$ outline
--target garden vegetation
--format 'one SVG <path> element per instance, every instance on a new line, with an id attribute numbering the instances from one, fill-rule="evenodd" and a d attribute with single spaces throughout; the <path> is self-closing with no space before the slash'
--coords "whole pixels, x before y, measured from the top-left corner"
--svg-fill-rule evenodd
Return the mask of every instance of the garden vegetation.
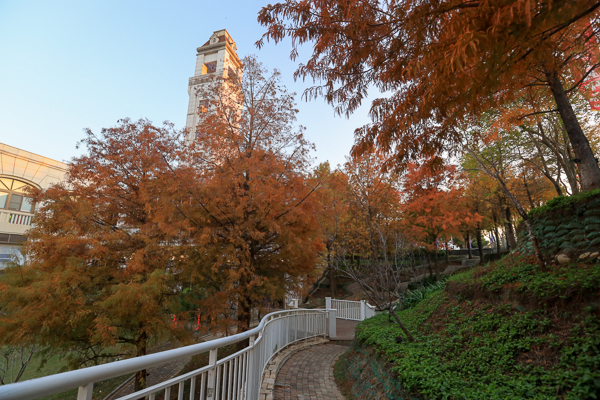
<path id="1" fill-rule="evenodd" d="M 398 313 L 415 337 L 415 342 L 400 340 L 402 333 L 398 326 L 389 322 L 385 314 L 363 321 L 356 330 L 357 348 L 339 363 L 352 363 L 351 357 L 366 346 L 374 348 L 382 360 L 390 363 L 388 372 L 394 375 L 399 387 L 388 387 L 388 398 L 399 396 L 434 399 L 592 399 L 600 395 L 600 309 L 597 294 L 600 289 L 600 264 L 552 265 L 543 273 L 538 270 L 532 257 L 518 256 L 512 262 L 508 256 L 498 263 L 451 277 L 445 285 L 423 290 L 420 296 L 412 295 L 410 305 Z"/>

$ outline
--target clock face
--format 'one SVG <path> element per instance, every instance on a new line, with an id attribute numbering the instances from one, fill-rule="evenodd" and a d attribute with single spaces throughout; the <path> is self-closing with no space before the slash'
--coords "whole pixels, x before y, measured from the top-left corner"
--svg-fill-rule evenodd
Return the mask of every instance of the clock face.
<path id="1" fill-rule="evenodd" d="M 216 43 L 218 39 L 217 38 L 213 38 L 212 41 L 212 43 Z"/>

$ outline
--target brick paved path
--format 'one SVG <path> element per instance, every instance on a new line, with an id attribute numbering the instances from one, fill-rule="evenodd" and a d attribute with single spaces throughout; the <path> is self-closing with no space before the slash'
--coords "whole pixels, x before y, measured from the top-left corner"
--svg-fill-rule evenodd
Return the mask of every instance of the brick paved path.
<path id="1" fill-rule="evenodd" d="M 274 400 L 344 400 L 335 383 L 333 375 L 333 366 L 341 354 L 349 348 L 331 343 L 314 346 L 295 354 L 288 359 L 278 372 L 275 384 Z"/>
<path id="2" fill-rule="evenodd" d="M 356 321 L 337 319 L 336 322 L 336 338 L 333 340 L 342 340 L 344 341 L 353 340 L 355 335 L 355 329 L 359 322 L 360 321 Z"/>

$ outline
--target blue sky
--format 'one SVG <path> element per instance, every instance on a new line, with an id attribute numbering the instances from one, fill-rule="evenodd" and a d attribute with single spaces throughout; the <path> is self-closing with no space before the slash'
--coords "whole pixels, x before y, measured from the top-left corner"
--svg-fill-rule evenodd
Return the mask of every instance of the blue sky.
<path id="1" fill-rule="evenodd" d="M 184 128 L 188 100 L 187 81 L 194 73 L 196 48 L 202 45 L 214 31 L 225 27 L 236 41 L 239 55 L 255 54 L 269 69 L 278 68 L 282 73 L 282 82 L 292 91 L 298 93 L 298 123 L 307 127 L 307 138 L 316 145 L 317 162 L 329 160 L 332 166 L 343 162 L 352 145 L 354 129 L 368 122 L 368 103 L 348 119 L 335 116 L 332 108 L 322 100 L 304 101 L 299 96 L 312 82 L 294 82 L 292 75 L 299 61 L 306 61 L 311 49 L 306 46 L 296 63 L 289 60 L 290 43 L 268 44 L 259 51 L 254 45 L 265 30 L 256 22 L 257 11 L 269 0 L 221 1 L 148 0 L 144 1 L 81 0 L 73 1 L 0 0 L 0 142 L 65 162 L 82 153 L 74 147 L 84 135 L 84 127 L 98 133 L 101 128 L 114 126 L 119 118 L 147 118 L 157 124 L 169 119 L 178 128 Z"/>

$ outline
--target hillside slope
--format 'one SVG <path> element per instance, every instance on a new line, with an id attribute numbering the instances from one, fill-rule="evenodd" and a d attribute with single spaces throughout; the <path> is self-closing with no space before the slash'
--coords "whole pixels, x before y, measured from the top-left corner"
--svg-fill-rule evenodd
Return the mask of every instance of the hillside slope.
<path id="1" fill-rule="evenodd" d="M 550 265 L 546 273 L 539 272 L 532 257 L 520 256 L 512 260 L 508 257 L 490 266 L 476 269 L 451 278 L 442 289 L 429 294 L 412 308 L 401 311 L 400 316 L 418 340 L 414 344 L 402 339 L 402 331 L 383 314 L 363 322 L 357 327 L 355 347 L 341 358 L 337 365 L 339 384 L 345 391 L 348 399 L 398 398 L 447 399 L 589 399 L 600 397 L 600 266 L 597 260 L 569 265 Z"/>

